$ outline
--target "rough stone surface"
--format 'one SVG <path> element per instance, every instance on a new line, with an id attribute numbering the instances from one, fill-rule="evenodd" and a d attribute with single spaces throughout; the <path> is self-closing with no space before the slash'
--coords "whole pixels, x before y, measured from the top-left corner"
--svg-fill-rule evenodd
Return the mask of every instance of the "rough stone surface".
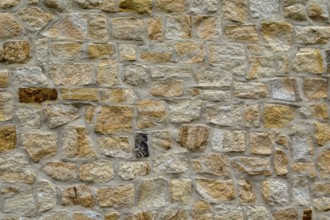
<path id="1" fill-rule="evenodd" d="M 87 85 L 92 83 L 93 73 L 94 75 L 93 70 L 95 65 L 91 64 L 77 63 L 73 64 L 69 63 L 54 63 L 53 65 L 52 63 L 49 72 L 49 74 L 53 81 L 54 81 L 55 85 Z"/>
<path id="2" fill-rule="evenodd" d="M 76 166 L 74 163 L 64 162 L 50 162 L 45 164 L 42 169 L 45 173 L 51 177 L 56 180 L 66 181 L 70 180 L 69 181 L 76 179 L 77 174 L 76 173 Z"/>
<path id="3" fill-rule="evenodd" d="M 197 158 L 192 161 L 193 163 L 193 168 L 196 172 L 201 173 L 205 173 L 212 174 L 218 176 L 225 176 L 223 177 L 229 176 L 229 166 L 227 157 L 223 155 L 219 154 L 210 154 L 202 157 Z"/>
<path id="4" fill-rule="evenodd" d="M 295 116 L 295 112 L 293 107 L 282 105 L 275 105 L 269 104 L 264 107 L 263 122 L 264 120 L 264 127 L 269 128 L 281 128 L 285 127 L 293 120 Z"/>
<path id="5" fill-rule="evenodd" d="M 212 148 L 217 151 L 222 152 L 241 152 L 245 151 L 245 136 L 244 132 L 238 131 L 233 131 L 217 129 L 214 129 L 212 141 Z"/>
<path id="6" fill-rule="evenodd" d="M 182 126 L 180 130 L 178 137 L 178 141 L 181 145 L 182 146 L 192 151 L 197 151 L 202 150 L 205 148 L 205 144 L 207 143 L 209 135 L 209 131 L 208 127 L 200 126 Z"/>
<path id="7" fill-rule="evenodd" d="M 196 189 L 199 194 L 204 198 L 209 201 L 218 203 L 233 200 L 235 197 L 235 192 L 233 182 L 232 180 L 219 180 L 203 178 L 196 178 Z"/>
<path id="8" fill-rule="evenodd" d="M 51 104 L 53 105 L 46 105 L 44 108 L 44 112 L 47 123 L 50 128 L 54 128 L 68 123 L 80 117 L 78 113 L 78 109 L 71 105 L 55 104 Z"/>
<path id="9" fill-rule="evenodd" d="M 8 41 L 3 44 L 3 48 L 4 49 L 0 50 L 0 61 L 5 61 L 9 63 L 9 64 L 16 63 L 26 63 L 30 58 L 30 53 L 31 47 L 29 42 L 27 41 Z"/>
<path id="10" fill-rule="evenodd" d="M 99 146 L 103 155 L 114 157 L 129 158 L 130 158 L 132 154 L 132 148 L 130 144 L 129 139 L 126 137 L 103 137 L 99 139 Z"/>
<path id="11" fill-rule="evenodd" d="M 270 160 L 268 159 L 253 157 L 235 157 L 234 159 L 233 157 L 232 165 L 234 169 L 243 173 L 246 173 L 250 175 L 270 175 L 271 173 Z"/>
<path id="12" fill-rule="evenodd" d="M 296 72 L 303 73 L 321 74 L 325 71 L 324 70 L 322 55 L 320 49 L 312 48 L 302 48 L 300 49 L 299 49 L 296 55 L 294 63 L 294 69 Z"/>
<path id="13" fill-rule="evenodd" d="M 79 171 L 79 178 L 84 181 L 92 182 L 97 183 L 104 183 L 110 181 L 114 176 L 113 166 L 111 161 L 97 161 L 93 162 L 88 162 L 81 165 L 80 164 Z"/>
<path id="14" fill-rule="evenodd" d="M 288 201 L 288 187 L 286 182 L 282 180 L 274 179 L 266 179 L 268 180 L 264 180 L 261 184 L 261 190 L 264 197 L 267 201 L 271 205 L 275 203 L 280 204 L 286 204 Z"/>
<path id="15" fill-rule="evenodd" d="M 125 185 L 117 186 L 109 188 L 102 188 L 97 190 L 97 199 L 101 207 L 129 207 L 133 205 L 134 201 L 134 188 L 132 184 L 128 184 L 130 185 Z"/>
<path id="16" fill-rule="evenodd" d="M 160 177 L 158 178 L 147 179 L 143 181 L 140 187 L 140 192 L 138 200 L 138 205 L 141 207 L 149 208 L 156 207 L 162 207 L 166 205 L 166 201 L 165 199 L 166 193 L 168 186 L 167 181 L 163 178 Z"/>
<path id="17" fill-rule="evenodd" d="M 118 175 L 124 180 L 131 180 L 139 176 L 145 176 L 149 174 L 150 172 L 150 168 L 148 162 L 124 162 L 119 165 L 119 170 Z"/>
<path id="18" fill-rule="evenodd" d="M 86 185 L 74 185 L 74 186 L 64 189 L 62 193 L 62 203 L 64 206 L 79 205 L 86 207 L 92 207 L 94 204 L 94 199 L 92 193 L 92 191 L 90 187 Z"/>

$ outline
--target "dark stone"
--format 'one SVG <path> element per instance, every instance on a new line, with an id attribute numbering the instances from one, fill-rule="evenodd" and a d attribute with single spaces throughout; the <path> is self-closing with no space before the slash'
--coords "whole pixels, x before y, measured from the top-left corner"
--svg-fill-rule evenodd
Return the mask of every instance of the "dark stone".
<path id="1" fill-rule="evenodd" d="M 304 209 L 303 214 L 303 220 L 312 220 L 312 209 Z"/>
<path id="2" fill-rule="evenodd" d="M 57 98 L 57 93 L 56 89 L 50 88 L 19 88 L 18 94 L 19 98 L 19 101 L 25 103 L 40 103 L 44 101 L 49 101 L 56 100 Z"/>
<path id="3" fill-rule="evenodd" d="M 142 133 L 136 133 L 135 136 L 135 154 L 137 158 L 147 157 L 149 156 L 148 143 L 148 134 Z"/>
<path id="4" fill-rule="evenodd" d="M 326 59 L 327 63 L 330 63 L 330 50 L 326 50 L 325 53 L 326 51 Z"/>

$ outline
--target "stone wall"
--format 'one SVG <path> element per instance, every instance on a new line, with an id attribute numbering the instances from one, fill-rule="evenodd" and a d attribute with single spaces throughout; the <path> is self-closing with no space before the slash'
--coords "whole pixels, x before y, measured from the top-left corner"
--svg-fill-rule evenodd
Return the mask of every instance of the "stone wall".
<path id="1" fill-rule="evenodd" d="M 330 166 L 329 82 L 330 70 L 330 2 L 326 0 L 0 0 L 0 219 L 75 220 L 197 220 L 330 220 Z"/>

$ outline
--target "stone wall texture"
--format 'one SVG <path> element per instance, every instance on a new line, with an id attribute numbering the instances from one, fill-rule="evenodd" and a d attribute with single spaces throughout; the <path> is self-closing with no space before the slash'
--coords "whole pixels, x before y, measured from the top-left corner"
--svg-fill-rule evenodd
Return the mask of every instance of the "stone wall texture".
<path id="1" fill-rule="evenodd" d="M 329 118 L 330 34 L 330 0 L 0 0 L 0 220 L 275 220 L 330 220 L 330 122 Z"/>

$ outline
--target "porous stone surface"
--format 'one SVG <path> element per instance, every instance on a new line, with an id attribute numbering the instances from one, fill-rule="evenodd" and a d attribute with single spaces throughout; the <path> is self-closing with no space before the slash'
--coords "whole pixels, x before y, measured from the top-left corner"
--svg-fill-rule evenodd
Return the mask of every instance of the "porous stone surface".
<path id="1" fill-rule="evenodd" d="M 0 0 L 0 220 L 272 220 L 328 220 L 330 207 L 330 124 L 329 85 L 330 63 L 330 0 Z"/>

